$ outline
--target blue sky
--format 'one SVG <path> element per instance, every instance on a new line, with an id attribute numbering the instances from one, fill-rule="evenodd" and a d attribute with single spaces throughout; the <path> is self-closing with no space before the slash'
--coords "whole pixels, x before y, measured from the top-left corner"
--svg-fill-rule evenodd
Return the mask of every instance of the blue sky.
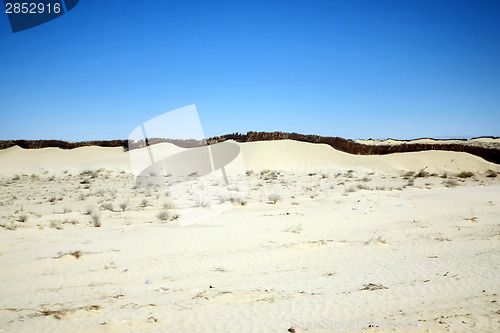
<path id="1" fill-rule="evenodd" d="M 125 139 L 136 126 L 162 113 L 191 104 L 196 104 L 206 137 L 236 132 L 259 131 L 280 131 L 352 138 L 391 138 L 500 136 L 500 0 L 439 0 L 251 1 L 81 0 L 73 10 L 57 19 L 32 29 L 12 34 L 6 14 L 0 15 L 0 139 L 59 139 L 66 140 Z"/>

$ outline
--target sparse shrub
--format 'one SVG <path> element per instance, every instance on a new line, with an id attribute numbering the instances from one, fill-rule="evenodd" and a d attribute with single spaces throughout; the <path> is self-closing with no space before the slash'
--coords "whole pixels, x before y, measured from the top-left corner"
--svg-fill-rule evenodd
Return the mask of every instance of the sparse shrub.
<path id="1" fill-rule="evenodd" d="M 268 195 L 268 199 L 270 203 L 275 204 L 280 200 L 281 200 L 281 199 L 280 195 L 279 195 L 275 193 Z"/>
<path id="2" fill-rule="evenodd" d="M 462 178 L 469 178 L 475 175 L 473 173 L 468 171 L 466 172 L 467 171 L 463 171 L 461 172 L 457 175 L 457 177 Z"/>
<path id="3" fill-rule="evenodd" d="M 220 204 L 221 204 L 229 200 L 229 197 L 226 196 L 221 194 L 222 195 L 218 195 L 218 197 L 217 197 Z"/>
<path id="4" fill-rule="evenodd" d="M 284 230 L 284 232 L 286 232 L 297 233 L 297 234 L 302 232 L 303 229 L 301 224 L 299 223 L 297 226 L 293 227 L 289 227 Z"/>
<path id="5" fill-rule="evenodd" d="M 92 214 L 93 210 L 94 212 L 94 207 L 90 205 L 86 207 L 84 211 L 85 216 L 86 215 L 88 215 Z"/>
<path id="6" fill-rule="evenodd" d="M 80 223 L 78 221 L 74 219 L 70 220 L 69 219 L 65 219 L 63 222 L 63 224 L 70 224 L 75 225 Z"/>
<path id="7" fill-rule="evenodd" d="M 15 231 L 17 229 L 18 225 L 11 222 L 12 223 L 6 224 L 0 224 L 0 227 L 6 229 L 6 230 Z"/>
<path id="8" fill-rule="evenodd" d="M 443 184 L 447 187 L 455 187 L 459 184 L 458 183 L 457 181 L 453 179 L 450 179 L 443 182 Z"/>
<path id="9" fill-rule="evenodd" d="M 101 205 L 101 209 L 104 210 L 106 210 L 113 211 L 113 207 L 112 203 L 105 203 Z"/>
<path id="10" fill-rule="evenodd" d="M 80 173 L 81 176 L 85 176 L 93 178 L 97 178 L 98 176 L 98 171 L 86 170 Z"/>
<path id="11" fill-rule="evenodd" d="M 175 209 L 175 205 L 171 202 L 166 202 L 163 204 L 163 208 L 166 209 Z"/>
<path id="12" fill-rule="evenodd" d="M 96 212 L 97 213 L 92 213 L 91 216 L 92 222 L 94 227 L 101 227 L 102 223 L 101 225 L 100 215 Z"/>
<path id="13" fill-rule="evenodd" d="M 266 170 L 261 171 L 260 176 L 261 174 L 261 179 L 269 181 L 270 180 L 274 180 L 278 178 L 279 172 L 270 170 L 268 169 L 264 169 Z"/>
<path id="14" fill-rule="evenodd" d="M 157 215 L 158 219 L 163 220 L 161 221 L 166 221 L 170 219 L 170 213 L 169 215 L 168 211 L 163 211 L 161 212 Z"/>
<path id="15" fill-rule="evenodd" d="M 245 206 L 247 203 L 246 199 L 243 197 L 238 197 L 240 196 L 232 198 L 231 197 L 231 202 L 237 204 L 241 204 L 239 205 Z"/>
<path id="16" fill-rule="evenodd" d="M 356 192 L 356 188 L 351 186 L 351 187 L 345 189 L 345 193 L 351 193 Z"/>
<path id="17" fill-rule="evenodd" d="M 27 215 L 20 215 L 17 220 L 20 222 L 26 222 L 28 218 L 27 219 Z"/>
<path id="18" fill-rule="evenodd" d="M 70 255 L 76 257 L 74 258 L 78 259 L 83 256 L 83 253 L 80 251 L 74 251 L 70 253 Z"/>
<path id="19" fill-rule="evenodd" d="M 90 184 L 90 179 L 86 178 L 87 179 L 83 179 L 81 182 L 80 180 L 80 184 Z"/>
<path id="20" fill-rule="evenodd" d="M 424 178 L 429 177 L 430 173 L 426 171 L 424 170 L 426 169 L 422 169 L 414 176 L 417 178 Z"/>
<path id="21" fill-rule="evenodd" d="M 124 203 L 120 203 L 119 206 L 122 210 L 123 211 L 125 211 L 128 205 L 126 202 L 122 202 Z"/>
<path id="22" fill-rule="evenodd" d="M 64 207 L 63 209 L 63 213 L 73 212 L 72 211 L 72 209 L 68 207 Z"/>
<path id="23" fill-rule="evenodd" d="M 447 173 L 443 173 L 441 176 L 441 178 L 447 179 L 446 178 L 448 177 Z"/>
<path id="24" fill-rule="evenodd" d="M 491 170 L 487 170 L 485 174 L 486 177 L 493 178 L 497 176 L 499 174 L 495 171 L 490 169 Z"/>
<path id="25" fill-rule="evenodd" d="M 371 178 L 367 177 L 363 177 L 361 180 L 364 182 L 370 182 L 371 180 Z"/>
<path id="26" fill-rule="evenodd" d="M 144 198 L 144 199 L 141 201 L 140 206 L 144 208 L 148 206 L 148 200 Z"/>
<path id="27" fill-rule="evenodd" d="M 406 186 L 414 186 L 414 179 L 412 178 L 410 178 L 407 183 Z"/>
<path id="28" fill-rule="evenodd" d="M 56 197 L 55 196 L 51 196 L 48 200 L 48 202 L 53 203 L 56 201 Z"/>
<path id="29" fill-rule="evenodd" d="M 194 200 L 194 203 L 195 207 L 207 207 L 209 206 L 209 202 L 200 197 L 196 197 Z"/>
<path id="30" fill-rule="evenodd" d="M 408 179 L 414 176 L 415 174 L 415 172 L 413 171 L 409 171 L 407 172 L 402 175 L 403 179 Z"/>
<path id="31" fill-rule="evenodd" d="M 59 221 L 57 221 L 53 220 L 52 222 L 51 220 L 50 226 L 51 228 L 55 228 L 57 230 L 63 230 L 63 226 L 61 222 Z"/>

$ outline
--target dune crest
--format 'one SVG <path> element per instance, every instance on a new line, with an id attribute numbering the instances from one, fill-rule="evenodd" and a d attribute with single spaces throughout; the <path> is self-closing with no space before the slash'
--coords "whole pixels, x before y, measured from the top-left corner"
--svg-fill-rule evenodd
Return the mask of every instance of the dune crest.
<path id="1" fill-rule="evenodd" d="M 383 155 L 355 155 L 339 151 L 326 144 L 319 144 L 302 142 L 291 140 L 280 140 L 239 143 L 247 170 L 279 169 L 284 170 L 303 170 L 319 168 L 364 169 L 392 174 L 404 170 L 417 171 L 424 168 L 429 172 L 459 172 L 464 170 L 483 173 L 489 170 L 500 172 L 500 166 L 473 155 L 463 152 L 439 151 L 429 151 L 398 153 Z M 118 147 L 100 147 L 94 146 L 84 147 L 68 150 L 56 148 L 24 149 L 17 146 L 0 151 L 0 173 L 5 174 L 11 174 L 21 172 L 35 172 L 41 169 L 54 170 L 54 171 L 95 169 L 104 168 L 131 171 L 129 153 Z M 153 151 L 160 152 L 163 156 L 176 153 L 185 150 L 170 143 L 162 143 L 150 147 Z"/>

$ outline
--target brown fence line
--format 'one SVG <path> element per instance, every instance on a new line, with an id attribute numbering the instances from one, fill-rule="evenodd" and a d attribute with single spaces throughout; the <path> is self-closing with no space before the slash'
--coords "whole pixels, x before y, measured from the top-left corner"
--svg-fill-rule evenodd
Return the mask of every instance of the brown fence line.
<path id="1" fill-rule="evenodd" d="M 287 139 L 305 142 L 327 144 L 336 149 L 347 153 L 359 155 L 382 155 L 396 153 L 435 150 L 466 152 L 480 157 L 493 163 L 500 164 L 500 150 L 463 144 L 448 144 L 434 143 L 430 144 L 412 143 L 404 143 L 393 145 L 376 145 L 362 144 L 351 140 L 338 137 L 324 137 L 316 135 L 306 135 L 295 133 L 273 132 L 249 132 L 246 134 L 235 133 L 214 137 L 206 140 L 179 140 L 160 138 L 150 138 L 146 141 L 141 141 L 133 142 L 130 148 L 128 140 L 112 140 L 69 142 L 60 140 L 6 140 L 0 141 L 0 149 L 5 149 L 16 145 L 26 149 L 35 149 L 51 147 L 55 147 L 63 149 L 71 149 L 88 146 L 115 147 L 121 147 L 125 150 L 143 147 L 147 144 L 150 145 L 165 142 L 169 142 L 184 148 L 198 147 L 206 143 L 211 144 L 228 140 L 233 140 L 239 142 L 248 142 L 282 140 Z"/>

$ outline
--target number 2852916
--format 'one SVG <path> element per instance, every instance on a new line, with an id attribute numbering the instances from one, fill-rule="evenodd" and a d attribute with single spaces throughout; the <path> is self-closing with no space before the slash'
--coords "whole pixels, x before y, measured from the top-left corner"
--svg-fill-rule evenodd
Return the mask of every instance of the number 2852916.
<path id="1" fill-rule="evenodd" d="M 61 3 L 50 3 L 46 4 L 42 3 L 22 3 L 14 2 L 12 3 L 5 3 L 6 11 L 7 14 L 31 14 L 54 13 L 58 14 L 61 10 Z"/>

